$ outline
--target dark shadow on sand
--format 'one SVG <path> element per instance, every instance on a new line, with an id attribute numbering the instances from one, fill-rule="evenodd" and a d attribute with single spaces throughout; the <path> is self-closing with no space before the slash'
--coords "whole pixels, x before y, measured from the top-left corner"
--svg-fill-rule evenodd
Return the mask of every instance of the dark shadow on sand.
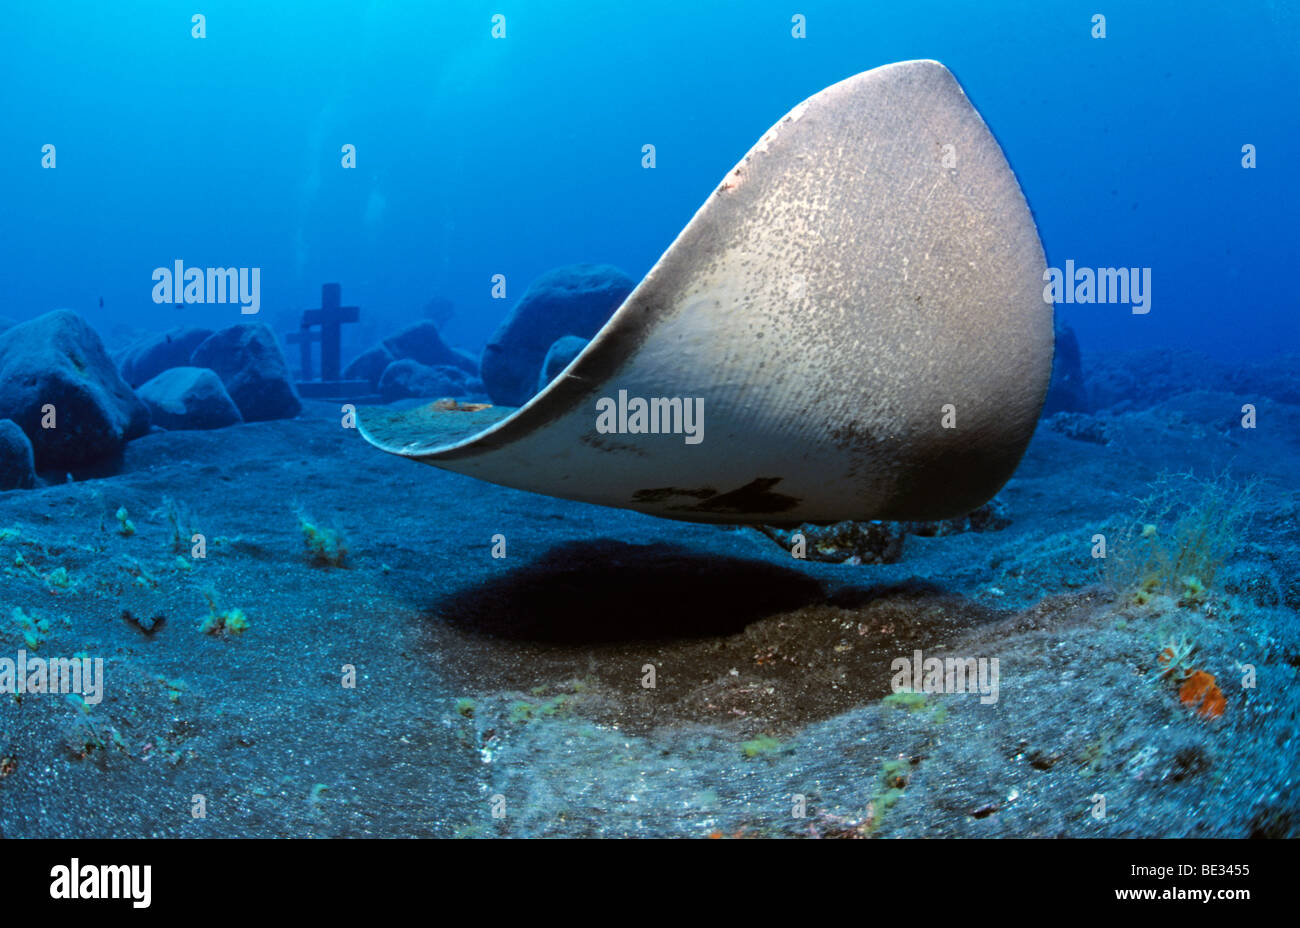
<path id="1" fill-rule="evenodd" d="M 605 538 L 555 546 L 538 559 L 493 581 L 451 595 L 433 604 L 431 611 L 448 624 L 467 632 L 501 638 L 555 644 L 598 644 L 732 635 L 759 618 L 826 599 L 821 583 L 797 570 L 759 561 L 705 554 L 669 544 L 634 545 Z"/>

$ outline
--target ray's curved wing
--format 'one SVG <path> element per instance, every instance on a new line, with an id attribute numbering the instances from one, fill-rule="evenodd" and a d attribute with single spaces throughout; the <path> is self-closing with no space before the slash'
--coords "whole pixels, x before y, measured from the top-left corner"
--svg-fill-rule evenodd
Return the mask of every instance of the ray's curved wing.
<path id="1" fill-rule="evenodd" d="M 808 98 L 771 128 L 725 178 L 647 275 L 580 355 L 543 391 L 520 409 L 361 411 L 364 437 L 384 451 L 505 485 L 561 497 L 700 522 L 792 524 L 857 519 L 934 519 L 963 514 L 989 499 L 1009 479 L 1033 433 L 1050 377 L 1053 348 L 1053 307 L 1042 300 L 1044 256 L 1028 205 L 997 142 L 950 72 L 936 61 L 908 61 L 857 74 Z M 598 415 L 613 402 L 621 414 L 636 399 L 680 399 L 704 410 L 698 442 L 677 430 L 651 434 L 598 428 Z"/>

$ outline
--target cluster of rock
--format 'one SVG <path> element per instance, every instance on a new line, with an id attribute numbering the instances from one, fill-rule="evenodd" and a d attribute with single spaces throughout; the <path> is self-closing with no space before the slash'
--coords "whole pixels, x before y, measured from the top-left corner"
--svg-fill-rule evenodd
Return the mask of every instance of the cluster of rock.
<path id="1" fill-rule="evenodd" d="M 34 486 L 37 472 L 74 471 L 113 462 L 126 444 L 156 428 L 176 430 L 221 428 L 239 423 L 291 418 L 301 413 L 301 401 L 278 340 L 267 325 L 247 322 L 220 329 L 181 327 L 141 339 L 113 359 L 99 336 L 75 311 L 58 310 L 19 324 L 0 318 L 0 491 Z M 605 265 L 580 264 L 554 270 L 534 281 L 497 330 L 479 359 L 445 344 L 435 320 L 427 318 L 407 326 L 355 358 L 342 374 L 346 379 L 367 381 L 386 403 L 408 398 L 489 398 L 498 405 L 523 405 L 576 357 L 632 289 L 635 283 L 618 269 Z"/>
<path id="2" fill-rule="evenodd" d="M 483 394 L 483 385 L 477 378 L 478 362 L 471 356 L 444 343 L 434 320 L 425 319 L 407 326 L 361 354 L 344 369 L 343 375 L 346 379 L 368 381 L 373 389 L 388 402 L 410 397 L 459 397 Z"/>
<path id="3" fill-rule="evenodd" d="M 217 330 L 182 328 L 146 338 L 123 353 L 115 364 L 97 333 L 75 312 L 64 309 L 0 329 L 0 491 L 34 486 L 37 471 L 70 471 L 98 465 L 119 458 L 125 443 L 148 433 L 152 426 L 174 429 L 210 429 L 237 423 L 296 416 L 302 408 L 275 335 L 264 324 L 244 323 Z"/>
<path id="4" fill-rule="evenodd" d="M 295 417 L 302 408 L 281 348 L 273 332 L 261 323 L 242 323 L 215 331 L 202 328 L 178 328 L 142 339 L 119 356 L 123 379 L 135 388 L 159 426 L 171 429 L 201 429 L 222 427 L 244 421 L 261 421 Z"/>
<path id="5" fill-rule="evenodd" d="M 576 357 L 635 286 L 633 281 L 621 271 L 609 265 L 578 264 L 551 270 L 534 281 L 491 337 L 479 360 L 445 344 L 434 320 L 427 319 L 414 323 L 357 356 L 342 372 L 346 380 L 365 380 L 387 403 L 406 398 L 476 398 L 486 395 L 496 405 L 521 406 L 542 389 Z"/>

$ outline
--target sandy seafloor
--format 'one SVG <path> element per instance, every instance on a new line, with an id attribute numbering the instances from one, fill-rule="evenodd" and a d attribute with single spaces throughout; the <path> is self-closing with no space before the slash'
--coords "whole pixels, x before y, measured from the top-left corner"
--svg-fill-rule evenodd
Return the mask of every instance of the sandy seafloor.
<path id="1" fill-rule="evenodd" d="M 340 426 L 337 404 L 308 403 L 302 418 L 203 432 L 155 433 L 131 443 L 117 475 L 0 494 L 0 644 L 11 657 L 24 643 L 12 607 L 49 621 L 41 655 L 106 657 L 106 697 L 89 712 L 57 695 L 0 698 L 0 835 L 33 836 L 1235 836 L 1300 834 L 1298 707 L 1300 572 L 1300 406 L 1248 393 L 1174 392 L 1164 400 L 1083 423 L 1105 430 L 1109 443 L 1072 439 L 1043 423 L 1000 501 L 1012 523 L 999 531 L 907 539 L 904 559 L 887 567 L 800 562 L 752 529 L 679 523 L 513 491 L 385 455 Z M 1250 531 L 1201 604 L 1182 606 L 1165 596 L 1139 606 L 1099 585 L 1089 542 L 1099 523 L 1126 512 L 1161 469 L 1212 473 L 1223 468 L 1267 481 Z M 888 700 L 891 660 L 922 651 L 1000 659 L 1000 701 L 987 707 L 972 695 L 931 696 L 912 705 Z M 1197 644 L 1197 661 L 1224 685 L 1224 715 L 1205 721 L 1183 706 L 1155 662 L 1163 645 L 1181 637 Z M 344 535 L 351 551 L 342 568 L 313 566 L 305 555 L 295 510 Z M 170 497 L 209 539 L 208 558 L 180 567 L 163 507 Z M 201 634 L 206 590 L 252 623 L 239 636 Z M 1237 428 L 1242 402 L 1258 404 L 1259 429 Z M 136 533 L 118 532 L 117 508 L 126 507 Z M 1257 668 L 1255 688 L 1238 685 L 1243 664 Z M 507 557 L 490 556 L 495 533 L 507 537 Z M 358 669 L 355 689 L 340 685 L 345 664 Z M 644 665 L 656 666 L 656 688 L 642 687 Z M 69 588 L 44 579 L 64 566 Z"/>

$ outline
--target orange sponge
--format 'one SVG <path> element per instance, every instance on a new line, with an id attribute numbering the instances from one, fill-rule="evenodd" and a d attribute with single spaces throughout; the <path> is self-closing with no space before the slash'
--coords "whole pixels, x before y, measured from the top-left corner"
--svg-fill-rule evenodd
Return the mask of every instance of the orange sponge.
<path id="1" fill-rule="evenodd" d="M 1179 693 L 1180 701 L 1185 705 L 1196 707 L 1197 714 L 1205 718 L 1216 718 L 1222 715 L 1226 707 L 1226 700 L 1220 688 L 1216 685 L 1214 676 L 1202 670 L 1196 670 L 1191 673 L 1181 687 Z"/>

